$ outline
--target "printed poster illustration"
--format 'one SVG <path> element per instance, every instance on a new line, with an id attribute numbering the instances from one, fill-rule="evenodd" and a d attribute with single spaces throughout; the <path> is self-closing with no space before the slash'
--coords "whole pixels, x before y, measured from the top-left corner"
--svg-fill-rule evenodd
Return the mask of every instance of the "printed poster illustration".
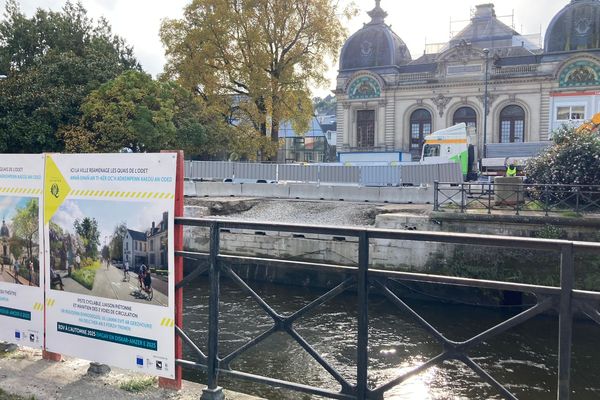
<path id="1" fill-rule="evenodd" d="M 174 354 L 175 333 L 174 328 L 174 203 L 176 160 L 175 154 L 96 154 L 92 155 L 46 155 L 44 225 L 47 244 L 46 259 L 47 277 L 46 346 L 49 351 L 172 379 L 175 373 Z"/>
<path id="2" fill-rule="evenodd" d="M 44 159 L 42 155 L 17 155 L 3 154 L 0 158 L 0 340 L 34 348 L 43 348 L 44 305 L 43 280 L 43 262 L 42 237 L 43 229 L 41 208 L 43 204 L 42 194 L 43 184 Z"/>

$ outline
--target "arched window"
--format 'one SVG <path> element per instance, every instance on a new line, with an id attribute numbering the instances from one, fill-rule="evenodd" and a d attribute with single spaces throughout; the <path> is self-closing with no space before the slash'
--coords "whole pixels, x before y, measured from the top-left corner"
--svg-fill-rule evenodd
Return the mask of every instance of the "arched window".
<path id="1" fill-rule="evenodd" d="M 375 143 L 375 110 L 358 110 L 357 113 L 357 147 L 360 148 L 366 149 L 374 147 Z"/>
<path id="2" fill-rule="evenodd" d="M 524 141 L 525 119 L 525 112 L 520 106 L 514 105 L 510 105 L 501 110 L 500 116 L 500 143 L 510 143 L 515 142 L 519 143 Z"/>
<path id="3" fill-rule="evenodd" d="M 411 153 L 420 155 L 424 141 L 424 136 L 431 134 L 432 122 L 432 118 L 430 112 L 424 109 L 418 109 L 411 114 L 410 119 L 410 130 L 411 134 L 410 147 Z"/>
<path id="4" fill-rule="evenodd" d="M 461 107 L 454 113 L 453 120 L 453 125 L 461 123 L 466 123 L 467 127 L 475 127 L 476 129 L 477 123 L 477 119 L 476 112 L 470 107 Z"/>

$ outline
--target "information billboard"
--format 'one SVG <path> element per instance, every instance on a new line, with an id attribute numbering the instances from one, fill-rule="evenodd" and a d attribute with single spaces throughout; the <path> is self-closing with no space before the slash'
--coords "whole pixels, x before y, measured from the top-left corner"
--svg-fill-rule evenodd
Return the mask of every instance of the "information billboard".
<path id="1" fill-rule="evenodd" d="M 44 162 L 43 155 L 17 155 L 3 154 L 0 158 L 0 340 L 35 348 L 43 348 L 44 305 L 43 278 L 43 228 L 41 216 Z"/>
<path id="2" fill-rule="evenodd" d="M 51 352 L 63 354 L 168 378 L 175 378 L 174 350 L 174 205 L 176 162 L 176 154 L 104 154 L 72 155 L 46 154 L 44 189 L 45 198 L 44 215 L 45 251 L 47 305 L 46 312 L 46 349 Z"/>

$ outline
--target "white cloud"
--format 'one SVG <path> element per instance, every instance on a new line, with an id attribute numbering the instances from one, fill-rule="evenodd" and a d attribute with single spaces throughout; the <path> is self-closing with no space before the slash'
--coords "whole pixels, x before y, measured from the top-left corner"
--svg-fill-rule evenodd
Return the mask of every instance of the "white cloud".
<path id="1" fill-rule="evenodd" d="M 161 22 L 164 18 L 181 18 L 184 8 L 191 0 L 80 0 L 93 19 L 103 16 L 111 23 L 114 32 L 126 39 L 128 43 L 134 47 L 135 54 L 147 72 L 155 76 L 162 71 L 165 62 L 164 51 L 159 38 L 159 30 Z M 425 43 L 447 42 L 450 35 L 450 20 L 466 22 L 452 24 L 452 30 L 456 31 L 465 26 L 475 5 L 489 2 L 485 0 L 421 0 L 417 2 L 390 0 L 382 0 L 381 5 L 389 14 L 386 21 L 405 42 L 414 59 L 424 52 Z M 517 0 L 497 0 L 493 1 L 498 16 L 512 15 L 514 10 L 514 26 L 521 34 L 543 33 L 554 15 L 570 1 L 568 0 L 545 0 L 536 2 Z M 375 0 L 356 0 L 361 14 L 345 24 L 350 34 L 354 33 L 365 23 L 370 20 L 366 12 L 374 8 Z M 66 0 L 20 0 L 21 7 L 30 16 L 38 7 L 59 10 L 64 4 Z M 331 65 L 327 77 L 329 81 L 328 87 L 318 89 L 315 94 L 326 95 L 335 85 L 335 78 L 337 74 L 337 65 Z M 512 17 L 502 19 L 505 23 L 512 24 Z M 349 4 L 351 0 L 340 0 L 342 5 Z M 0 5 L 4 6 L 6 0 L 0 0 Z"/>
<path id="2" fill-rule="evenodd" d="M 75 233 L 74 226 L 75 220 L 81 220 L 85 218 L 85 214 L 81 210 L 76 202 L 71 200 L 68 200 L 63 203 L 59 209 L 52 218 L 52 222 L 53 222 L 60 226 L 62 229 L 71 233 Z"/>

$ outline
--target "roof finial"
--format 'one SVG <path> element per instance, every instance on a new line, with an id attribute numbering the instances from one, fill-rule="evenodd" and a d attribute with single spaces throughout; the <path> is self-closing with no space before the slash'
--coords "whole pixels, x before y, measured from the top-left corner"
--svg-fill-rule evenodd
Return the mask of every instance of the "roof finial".
<path id="1" fill-rule="evenodd" d="M 368 14 L 372 19 L 370 23 L 371 24 L 379 24 L 384 23 L 384 19 L 388 14 L 380 7 L 381 0 L 375 0 L 375 8 L 372 10 L 368 12 Z"/>

